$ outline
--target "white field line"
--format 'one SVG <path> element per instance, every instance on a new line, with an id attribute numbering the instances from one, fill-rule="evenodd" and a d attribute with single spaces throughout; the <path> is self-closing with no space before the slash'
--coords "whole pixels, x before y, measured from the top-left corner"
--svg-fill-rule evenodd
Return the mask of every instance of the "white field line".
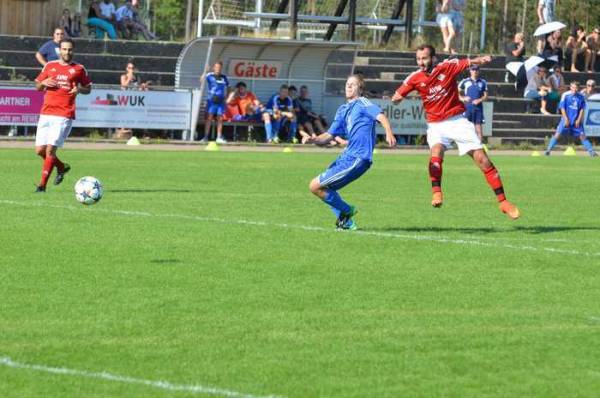
<path id="1" fill-rule="evenodd" d="M 175 384 L 167 381 L 158 381 L 142 379 L 105 372 L 92 372 L 81 370 L 35 364 L 20 363 L 15 361 L 8 357 L 0 357 L 0 366 L 3 366 L 16 369 L 23 369 L 48 373 L 104 380 L 129 384 L 137 384 L 170 391 L 175 391 L 198 394 L 214 395 L 232 398 L 277 398 L 273 395 L 265 396 L 258 396 L 220 388 L 198 385 Z"/>
<path id="2" fill-rule="evenodd" d="M 36 203 L 5 200 L 0 200 L 0 204 L 29 207 L 44 207 L 78 211 L 91 210 L 97 212 L 128 216 L 156 218 L 170 218 L 204 222 L 238 225 L 243 225 L 279 228 L 332 233 L 333 229 L 315 226 L 300 225 L 281 223 L 273 223 L 262 221 L 238 220 L 180 214 L 166 214 L 134 211 L 105 209 L 101 208 L 88 209 L 82 206 L 55 205 L 43 203 Z M 557 254 L 576 255 L 591 257 L 600 257 L 600 252 L 591 252 L 550 247 L 537 247 L 529 245 L 524 245 L 505 243 L 492 240 L 488 241 L 477 240 L 470 237 L 464 238 L 456 238 L 415 234 L 402 234 L 389 232 L 357 230 L 349 232 L 343 231 L 339 232 L 355 236 L 367 236 L 396 239 L 407 241 L 425 241 L 445 244 L 466 245 L 501 248 L 529 252 L 544 252 Z"/>

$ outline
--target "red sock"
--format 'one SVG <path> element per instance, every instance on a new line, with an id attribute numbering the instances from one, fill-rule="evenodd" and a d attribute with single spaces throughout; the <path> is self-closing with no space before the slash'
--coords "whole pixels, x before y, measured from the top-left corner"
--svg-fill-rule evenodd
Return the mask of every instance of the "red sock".
<path id="1" fill-rule="evenodd" d="M 429 173 L 432 186 L 432 192 L 441 192 L 442 167 L 443 158 L 438 157 L 431 157 L 429 164 Z"/>
<path id="2" fill-rule="evenodd" d="M 50 176 L 51 175 L 54 164 L 56 158 L 53 156 L 46 156 L 43 166 L 41 179 L 40 184 L 41 187 L 45 187 Z"/>
<path id="3" fill-rule="evenodd" d="M 502 182 L 498 172 L 496 168 L 492 164 L 492 166 L 483 172 L 489 185 L 495 193 L 497 197 L 498 202 L 501 202 L 507 199 L 506 198 L 504 191 Z"/>
<path id="4" fill-rule="evenodd" d="M 56 167 L 58 172 L 60 173 L 64 172 L 64 164 L 58 157 L 54 156 L 54 164 Z"/>

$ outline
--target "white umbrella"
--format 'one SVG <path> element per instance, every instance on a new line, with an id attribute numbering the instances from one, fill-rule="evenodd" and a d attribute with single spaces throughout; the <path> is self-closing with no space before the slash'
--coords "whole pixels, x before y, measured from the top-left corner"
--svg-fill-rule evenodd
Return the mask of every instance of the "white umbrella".
<path id="1" fill-rule="evenodd" d="M 506 64 L 506 69 L 514 75 L 516 76 L 518 74 L 518 70 L 522 67 L 524 63 L 522 62 L 508 62 L 510 63 Z"/>
<path id="2" fill-rule="evenodd" d="M 561 22 L 555 21 L 554 22 L 550 22 L 545 24 L 540 25 L 535 31 L 533 35 L 533 36 L 537 37 L 538 36 L 542 36 L 558 30 L 562 29 L 566 27 L 566 25 Z"/>
<path id="3" fill-rule="evenodd" d="M 527 71 L 531 70 L 531 69 L 545 61 L 545 59 L 541 57 L 537 56 L 533 56 L 528 59 L 527 59 L 524 64 L 526 72 Z"/>

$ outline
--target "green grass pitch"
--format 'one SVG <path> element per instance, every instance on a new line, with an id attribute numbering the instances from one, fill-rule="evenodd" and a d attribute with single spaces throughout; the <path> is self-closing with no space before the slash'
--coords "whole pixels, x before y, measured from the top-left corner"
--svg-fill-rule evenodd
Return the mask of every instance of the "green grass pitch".
<path id="1" fill-rule="evenodd" d="M 39 178 L 40 162 L 31 150 L 0 150 L 0 397 L 163 397 L 167 396 L 414 397 L 596 397 L 600 391 L 600 171 L 599 162 L 584 156 L 540 158 L 497 156 L 493 158 L 502 175 L 508 196 L 522 209 L 522 218 L 514 223 L 501 213 L 484 178 L 468 158 L 449 156 L 444 163 L 445 204 L 440 210 L 431 208 L 426 156 L 376 155 L 373 168 L 340 193 L 360 210 L 357 220 L 361 232 L 335 232 L 331 211 L 308 192 L 308 182 L 335 158 L 335 153 L 266 153 L 126 151 L 66 151 L 61 156 L 74 167 L 62 185 L 37 195 L 32 192 Z M 76 203 L 72 189 L 77 177 L 94 175 L 106 185 L 104 199 L 89 208 Z"/>

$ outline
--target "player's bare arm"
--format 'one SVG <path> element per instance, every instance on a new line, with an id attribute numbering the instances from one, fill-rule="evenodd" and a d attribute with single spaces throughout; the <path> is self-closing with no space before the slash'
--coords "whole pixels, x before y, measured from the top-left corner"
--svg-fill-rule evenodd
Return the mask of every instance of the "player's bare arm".
<path id="1" fill-rule="evenodd" d="M 38 81 L 35 82 L 36 86 L 37 91 L 43 91 L 47 88 L 52 88 L 57 87 L 57 81 L 53 78 L 49 77 L 41 81 L 42 82 Z"/>
<path id="2" fill-rule="evenodd" d="M 485 56 L 484 56 L 473 58 L 469 60 L 471 65 L 484 65 L 491 62 L 492 58 L 491 56 L 487 55 Z"/>
<path id="3" fill-rule="evenodd" d="M 333 135 L 327 132 L 325 132 L 315 137 L 311 136 L 306 136 L 302 138 L 302 143 L 305 144 L 326 145 L 332 140 L 333 136 Z"/>
<path id="4" fill-rule="evenodd" d="M 391 102 L 395 105 L 399 104 L 405 97 L 404 97 L 396 92 L 395 92 L 391 99 Z"/>
<path id="5" fill-rule="evenodd" d="M 386 137 L 386 141 L 390 147 L 394 147 L 396 144 L 396 139 L 391 128 L 391 126 L 388 118 L 382 113 L 380 113 L 376 118 L 377 121 L 380 122 L 385 131 Z"/>
<path id="6" fill-rule="evenodd" d="M 71 89 L 70 94 L 76 95 L 79 94 L 83 94 L 85 95 L 90 93 L 91 91 L 91 85 L 84 86 L 76 85 Z"/>
<path id="7" fill-rule="evenodd" d="M 570 127 L 570 123 L 567 115 L 565 110 L 562 108 L 560 109 L 562 117 L 564 121 L 565 127 L 566 128 Z"/>

